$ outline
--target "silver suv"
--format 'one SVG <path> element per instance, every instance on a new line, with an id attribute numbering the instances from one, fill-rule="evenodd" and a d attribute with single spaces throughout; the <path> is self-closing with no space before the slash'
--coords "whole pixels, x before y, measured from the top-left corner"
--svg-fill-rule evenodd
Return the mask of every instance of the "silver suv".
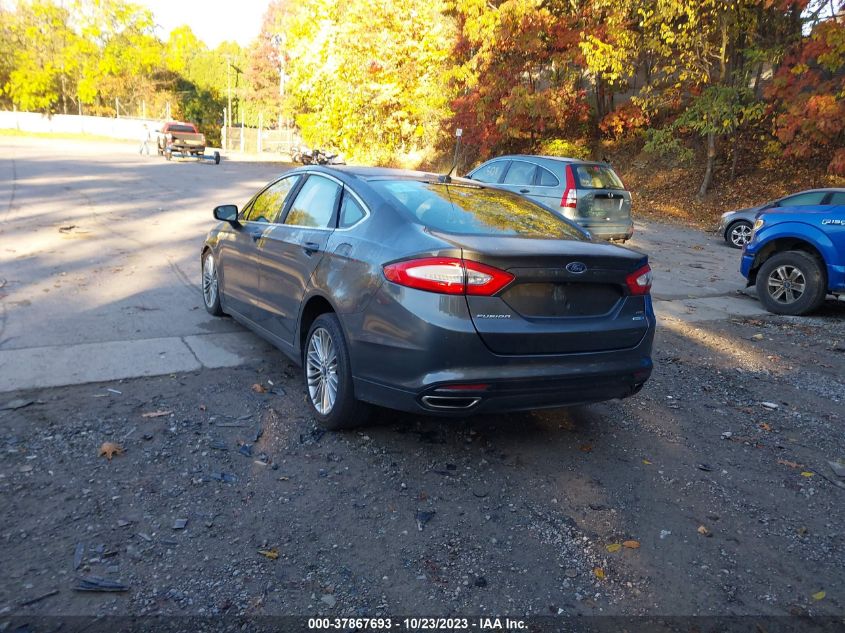
<path id="1" fill-rule="evenodd" d="M 527 155 L 508 155 L 489 160 L 470 172 L 467 177 L 481 182 L 493 184 L 525 196 L 544 205 L 588 230 L 594 236 L 610 240 L 627 240 L 633 235 L 633 223 L 631 217 L 631 196 L 613 169 L 606 163 L 585 161 L 569 158 Z"/>

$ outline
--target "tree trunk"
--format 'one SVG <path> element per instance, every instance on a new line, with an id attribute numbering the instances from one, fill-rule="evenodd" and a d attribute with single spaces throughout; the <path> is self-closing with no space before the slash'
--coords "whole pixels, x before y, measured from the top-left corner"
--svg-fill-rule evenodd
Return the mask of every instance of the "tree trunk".
<path id="1" fill-rule="evenodd" d="M 715 160 L 716 154 L 715 133 L 710 132 L 707 136 L 707 157 L 706 170 L 704 176 L 698 195 L 699 198 L 704 197 L 711 185 Z"/>

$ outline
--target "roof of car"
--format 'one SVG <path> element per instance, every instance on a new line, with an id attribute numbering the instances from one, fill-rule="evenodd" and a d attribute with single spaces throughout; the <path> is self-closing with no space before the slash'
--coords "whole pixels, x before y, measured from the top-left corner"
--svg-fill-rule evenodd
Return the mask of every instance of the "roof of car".
<path id="1" fill-rule="evenodd" d="M 512 154 L 514 155 L 505 155 L 495 158 L 502 159 L 513 159 L 517 158 L 528 159 L 540 159 L 560 162 L 569 163 L 583 163 L 588 164 L 602 163 L 603 161 L 586 160 L 577 158 L 545 155 Z"/>
<path id="2" fill-rule="evenodd" d="M 321 167 L 330 173 L 335 171 L 367 181 L 392 179 L 399 180 L 437 181 L 444 178 L 446 174 L 403 169 L 344 165 L 340 166 Z M 458 177 L 451 177 L 449 181 L 458 184 L 470 184 L 474 186 L 479 186 L 483 184 L 476 181 Z"/>

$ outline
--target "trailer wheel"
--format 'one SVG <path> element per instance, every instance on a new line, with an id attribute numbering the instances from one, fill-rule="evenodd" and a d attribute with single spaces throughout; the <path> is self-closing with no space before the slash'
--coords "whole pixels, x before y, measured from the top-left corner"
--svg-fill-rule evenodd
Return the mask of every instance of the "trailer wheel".
<path id="1" fill-rule="evenodd" d="M 219 165 L 221 157 L 220 158 L 220 154 L 217 150 L 213 153 L 213 157 L 215 165 Z"/>

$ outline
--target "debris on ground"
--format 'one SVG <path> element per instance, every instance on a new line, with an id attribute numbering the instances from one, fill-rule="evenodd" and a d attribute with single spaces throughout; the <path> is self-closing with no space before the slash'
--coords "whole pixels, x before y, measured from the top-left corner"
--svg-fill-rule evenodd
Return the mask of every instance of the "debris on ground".
<path id="1" fill-rule="evenodd" d="M 116 443 L 110 442 L 104 442 L 100 447 L 99 451 L 98 456 L 105 456 L 110 462 L 114 455 L 121 455 L 125 452 L 122 446 Z"/>

